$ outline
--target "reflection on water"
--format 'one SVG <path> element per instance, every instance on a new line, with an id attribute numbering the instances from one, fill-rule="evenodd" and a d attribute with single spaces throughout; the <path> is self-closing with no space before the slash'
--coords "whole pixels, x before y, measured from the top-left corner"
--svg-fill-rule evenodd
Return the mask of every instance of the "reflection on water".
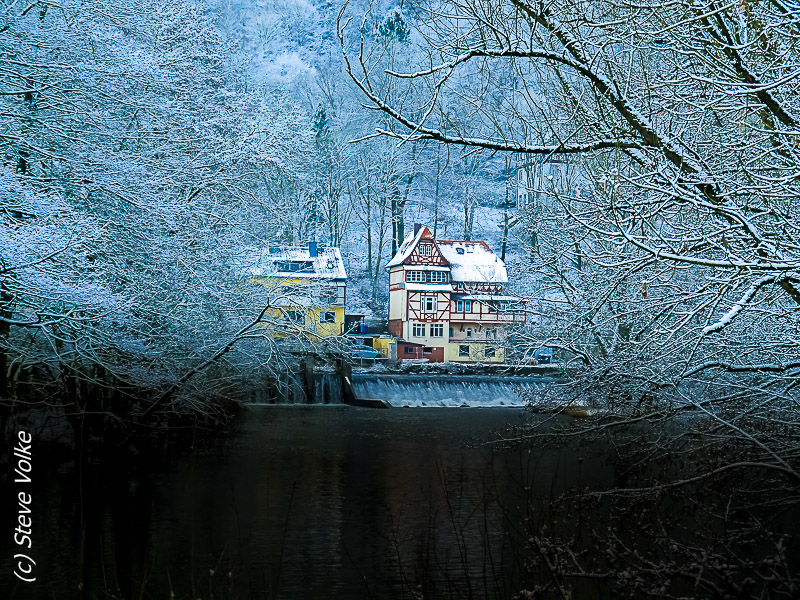
<path id="1" fill-rule="evenodd" d="M 177 453 L 166 447 L 157 461 L 94 459 L 81 466 L 35 464 L 33 557 L 37 562 L 37 583 L 21 586 L 11 577 L 13 548 L 9 534 L 0 539 L 1 598 L 172 598 L 320 598 L 511 597 L 521 583 L 513 524 L 506 513 L 521 505 L 519 482 L 532 478 L 543 500 L 566 486 L 591 483 L 586 475 L 610 477 L 600 458 L 590 470 L 567 450 L 534 455 L 485 443 L 509 423 L 519 424 L 523 414 L 515 409 L 370 410 L 351 407 L 257 407 L 243 417 L 236 435 L 199 443 L 193 451 Z M 4 512 L 4 532 L 12 532 L 16 508 Z"/>

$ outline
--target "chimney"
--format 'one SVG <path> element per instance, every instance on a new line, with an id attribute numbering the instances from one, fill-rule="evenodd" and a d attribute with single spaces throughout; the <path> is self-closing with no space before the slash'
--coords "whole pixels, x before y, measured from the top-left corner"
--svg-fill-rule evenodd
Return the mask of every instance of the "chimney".
<path id="1" fill-rule="evenodd" d="M 308 245 L 309 247 L 309 254 L 311 258 L 313 258 L 317 257 L 317 242 L 315 241 L 310 241 Z"/>
<path id="2" fill-rule="evenodd" d="M 414 236 L 416 236 L 421 228 L 422 226 L 420 223 L 416 223 L 415 222 L 413 232 L 414 230 Z"/>

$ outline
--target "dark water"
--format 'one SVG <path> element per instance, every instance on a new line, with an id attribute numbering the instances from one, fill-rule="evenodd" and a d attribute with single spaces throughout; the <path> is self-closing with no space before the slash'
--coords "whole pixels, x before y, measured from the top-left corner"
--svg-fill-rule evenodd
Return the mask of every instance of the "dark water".
<path id="1" fill-rule="evenodd" d="M 124 460 L 93 456 L 80 467 L 71 461 L 55 467 L 33 461 L 33 550 L 37 582 L 22 585 L 13 576 L 13 530 L 17 517 L 16 494 L 20 487 L 4 474 L 2 533 L 0 540 L 0 598 L 298 598 L 307 599 L 392 598 L 509 598 L 519 589 L 523 563 L 516 532 L 523 495 L 546 499 L 567 487 L 610 480 L 612 473 L 602 457 L 577 448 L 533 454 L 488 443 L 510 423 L 518 425 L 523 417 L 518 409 L 367 409 L 339 406 L 259 406 L 243 417 L 234 436 L 198 442 L 193 450 L 164 449 L 156 460 Z"/>

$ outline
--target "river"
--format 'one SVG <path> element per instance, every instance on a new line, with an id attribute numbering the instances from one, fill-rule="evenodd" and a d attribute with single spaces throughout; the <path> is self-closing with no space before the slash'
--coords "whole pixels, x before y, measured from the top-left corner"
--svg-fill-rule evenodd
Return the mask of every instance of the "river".
<path id="1" fill-rule="evenodd" d="M 232 436 L 198 439 L 194 448 L 178 450 L 167 445 L 153 456 L 123 460 L 94 456 L 82 462 L 34 463 L 33 550 L 37 581 L 26 584 L 5 576 L 13 572 L 11 536 L 17 512 L 4 510 L 5 536 L 0 542 L 1 598 L 286 598 L 321 599 L 446 597 L 509 598 L 520 587 L 522 566 L 509 514 L 518 514 L 524 482 L 535 481 L 542 501 L 559 490 L 608 471 L 599 455 L 592 470 L 573 449 L 532 454 L 491 443 L 527 417 L 520 409 L 374 409 L 340 406 L 255 406 L 239 419 Z"/>
<path id="2" fill-rule="evenodd" d="M 724 459 L 697 443 L 669 442 L 662 427 L 643 423 L 588 439 L 568 436 L 555 441 L 546 435 L 555 424 L 573 431 L 577 421 L 510 408 L 364 408 L 340 405 L 276 405 L 250 407 L 227 434 L 176 443 L 156 436 L 155 448 L 143 449 L 141 439 L 114 455 L 88 447 L 82 460 L 55 457 L 33 438 L 31 484 L 15 483 L 9 451 L 5 450 L 0 545 L 0 599 L 301 599 L 305 600 L 408 599 L 608 598 L 650 596 L 711 597 L 724 591 L 740 597 L 793 597 L 793 573 L 800 572 L 799 512 L 794 490 L 759 473 L 704 479 L 642 493 L 604 496 L 603 490 L 685 478 Z M 33 583 L 23 583 L 14 577 L 16 547 L 12 534 L 21 515 L 16 493 L 31 492 Z M 498 440 L 527 433 L 535 420 L 537 439 L 511 444 Z"/>

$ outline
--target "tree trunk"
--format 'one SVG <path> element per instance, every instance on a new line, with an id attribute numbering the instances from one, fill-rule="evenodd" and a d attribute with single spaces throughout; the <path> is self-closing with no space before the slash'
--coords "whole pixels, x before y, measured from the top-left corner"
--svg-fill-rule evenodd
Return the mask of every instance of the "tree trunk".
<path id="1" fill-rule="evenodd" d="M 12 298 L 8 291 L 4 282 L 0 284 L 0 398 L 6 398 L 10 396 L 11 390 L 8 381 L 7 373 L 8 369 L 8 353 L 2 345 L 3 341 L 7 339 L 10 333 L 10 325 L 5 319 L 11 319 L 11 311 L 3 307 L 9 306 Z"/>
<path id="2" fill-rule="evenodd" d="M 391 214 L 392 236 L 392 257 L 396 254 L 399 246 L 398 239 L 397 209 L 397 198 L 393 193 L 391 200 Z"/>
<path id="3" fill-rule="evenodd" d="M 508 210 L 507 205 L 504 212 L 503 233 L 501 249 L 501 260 L 505 262 L 506 256 L 507 246 L 509 227 L 509 219 Z"/>
<path id="4" fill-rule="evenodd" d="M 464 201 L 464 240 L 471 240 L 474 221 L 474 214 L 475 210 L 470 199 L 467 197 Z"/>
<path id="5" fill-rule="evenodd" d="M 438 229 L 439 207 L 440 180 L 442 171 L 440 167 L 440 149 L 437 145 L 436 164 L 435 191 L 434 204 L 434 211 L 433 234 L 434 239 L 436 239 Z"/>
<path id="6" fill-rule="evenodd" d="M 366 233 L 367 235 L 367 274 L 372 272 L 373 257 L 372 244 L 372 226 L 371 221 L 368 220 L 367 225 L 367 229 Z"/>
<path id="7" fill-rule="evenodd" d="M 401 202 L 397 201 L 398 209 L 397 226 L 398 242 L 398 246 L 405 238 L 404 222 L 403 217 L 404 207 L 405 201 Z"/>
<path id="8" fill-rule="evenodd" d="M 509 227 L 509 220 L 508 209 L 510 204 L 511 188 L 511 180 L 508 174 L 511 173 L 511 158 L 509 154 L 505 159 L 506 175 L 505 195 L 504 210 L 503 233 L 501 249 L 501 260 L 505 261 L 506 256 Z"/>
<path id="9" fill-rule="evenodd" d="M 374 268 L 374 275 L 372 275 L 372 283 L 371 298 L 373 302 L 377 299 L 377 290 L 381 269 L 382 249 L 384 240 L 385 226 L 385 202 L 381 208 L 381 213 L 380 222 L 378 230 L 378 243 Z"/>

